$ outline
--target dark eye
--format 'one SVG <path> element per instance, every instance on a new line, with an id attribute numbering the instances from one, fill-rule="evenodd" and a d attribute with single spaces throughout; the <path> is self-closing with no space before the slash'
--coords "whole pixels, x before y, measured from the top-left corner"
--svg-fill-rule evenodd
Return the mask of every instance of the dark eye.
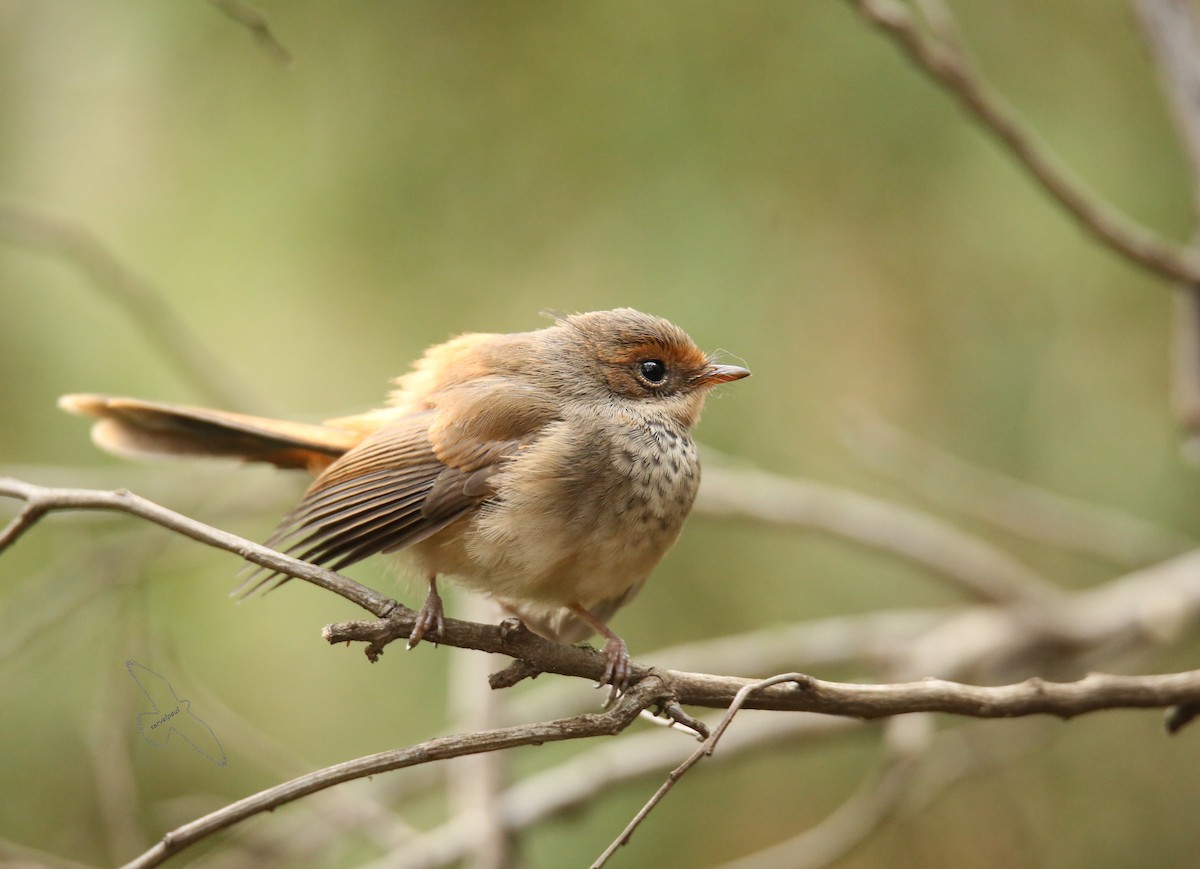
<path id="1" fill-rule="evenodd" d="M 651 384 L 659 384 L 663 382 L 667 375 L 667 366 L 660 360 L 653 359 L 640 362 L 638 368 L 639 373 L 644 380 Z"/>

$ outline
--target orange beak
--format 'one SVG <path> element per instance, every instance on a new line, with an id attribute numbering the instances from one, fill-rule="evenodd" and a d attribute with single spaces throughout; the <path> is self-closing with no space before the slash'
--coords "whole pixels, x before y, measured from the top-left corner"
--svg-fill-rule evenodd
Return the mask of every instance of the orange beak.
<path id="1" fill-rule="evenodd" d="M 750 376 L 751 372 L 747 368 L 731 365 L 711 365 L 699 379 L 700 385 L 711 386 L 723 383 L 735 381 Z"/>

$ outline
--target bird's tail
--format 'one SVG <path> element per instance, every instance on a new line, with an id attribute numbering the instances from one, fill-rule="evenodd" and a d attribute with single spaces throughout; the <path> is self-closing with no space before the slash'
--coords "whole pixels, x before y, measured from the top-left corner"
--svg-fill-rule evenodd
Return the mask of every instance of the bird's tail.
<path id="1" fill-rule="evenodd" d="M 126 457 L 214 457 L 266 462 L 282 468 L 304 468 L 316 474 L 363 439 L 364 431 L 330 425 L 304 424 L 181 405 L 163 404 L 134 399 L 87 394 L 72 394 L 59 398 L 59 406 L 71 413 L 99 418 L 92 430 L 93 441 L 106 451 Z"/>

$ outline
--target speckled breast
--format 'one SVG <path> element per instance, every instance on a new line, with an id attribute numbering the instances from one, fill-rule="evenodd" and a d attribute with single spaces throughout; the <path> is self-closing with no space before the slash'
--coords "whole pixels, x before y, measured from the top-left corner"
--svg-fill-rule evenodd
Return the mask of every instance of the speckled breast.
<path id="1" fill-rule="evenodd" d="M 622 525 L 631 526 L 645 538 L 639 544 L 667 546 L 678 533 L 695 499 L 700 477 L 696 447 L 689 435 L 664 424 L 646 423 L 639 426 L 613 450 L 614 478 L 622 481 L 614 493 L 613 507 Z"/>

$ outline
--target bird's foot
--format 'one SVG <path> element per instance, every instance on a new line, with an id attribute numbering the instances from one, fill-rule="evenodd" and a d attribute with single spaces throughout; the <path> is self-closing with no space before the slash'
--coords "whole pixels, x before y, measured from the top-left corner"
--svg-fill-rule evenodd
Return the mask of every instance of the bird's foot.
<path id="1" fill-rule="evenodd" d="M 605 706 L 610 705 L 628 686 L 632 671 L 632 663 L 625 641 L 616 635 L 612 635 L 606 639 L 604 650 L 606 658 L 606 667 L 597 687 L 607 684 L 611 689 Z"/>
<path id="2" fill-rule="evenodd" d="M 618 636 L 599 619 L 580 604 L 571 604 L 567 606 L 581 621 L 606 638 L 604 649 L 606 667 L 596 687 L 600 687 L 606 684 L 612 686 L 604 705 L 606 709 L 628 687 L 632 672 L 632 664 L 625 641 Z"/>
<path id="3" fill-rule="evenodd" d="M 428 635 L 435 645 L 440 637 L 444 629 L 444 612 L 443 601 L 437 591 L 435 582 L 431 579 L 427 596 L 417 616 L 414 626 L 407 643 L 406 648 L 410 650 L 419 644 Z"/>

